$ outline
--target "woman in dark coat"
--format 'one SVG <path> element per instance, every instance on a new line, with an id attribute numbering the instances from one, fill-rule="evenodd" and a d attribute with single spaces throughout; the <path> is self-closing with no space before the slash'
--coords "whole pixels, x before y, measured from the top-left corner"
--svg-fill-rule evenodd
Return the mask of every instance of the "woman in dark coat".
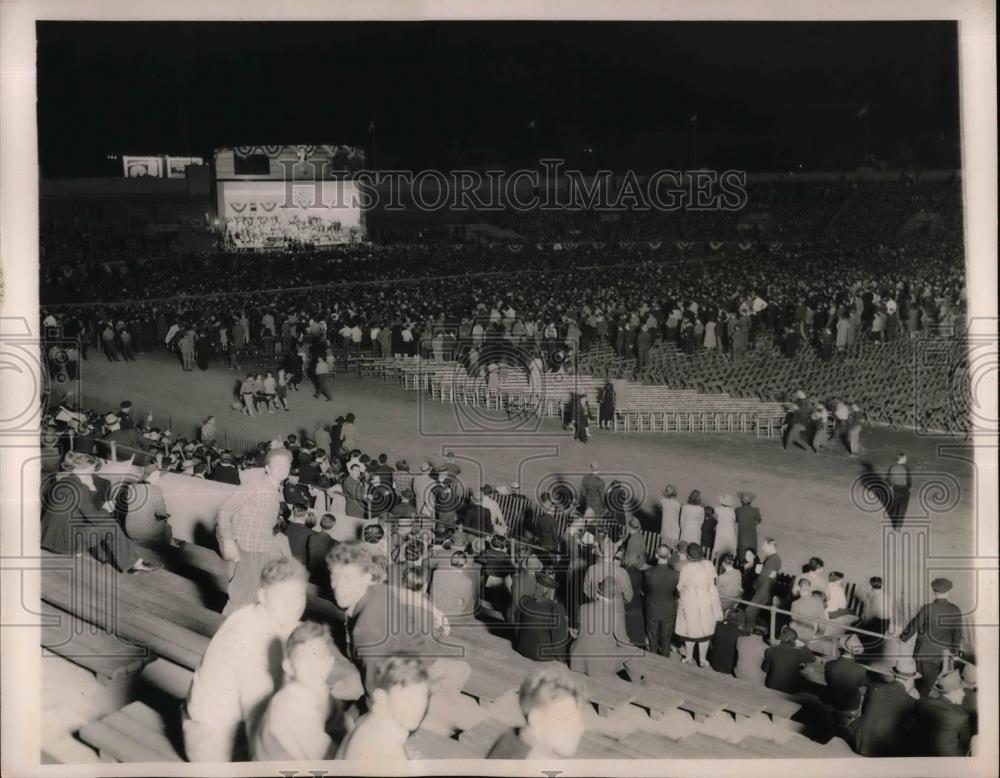
<path id="1" fill-rule="evenodd" d="M 204 371 L 208 369 L 210 360 L 212 355 L 212 347 L 210 339 L 203 330 L 197 336 L 196 345 L 196 361 L 200 370 Z"/>
<path id="2" fill-rule="evenodd" d="M 101 494 L 93 479 L 93 474 L 100 469 L 101 461 L 92 455 L 68 452 L 61 468 L 67 474 L 51 483 L 43 502 L 41 522 L 41 547 L 58 554 L 68 555 L 88 550 L 96 550 L 100 559 L 112 563 L 119 572 L 145 571 L 157 569 L 163 565 L 148 563 L 141 559 L 135 546 L 109 512 L 104 509 Z"/>
<path id="3" fill-rule="evenodd" d="M 575 405 L 574 421 L 575 427 L 575 439 L 587 444 L 590 435 L 589 430 L 590 411 L 585 395 L 574 395 Z"/>
<path id="4" fill-rule="evenodd" d="M 609 379 L 604 386 L 600 389 L 598 394 L 599 408 L 599 423 L 601 428 L 606 429 L 613 429 L 615 406 L 616 399 L 614 387 Z"/>

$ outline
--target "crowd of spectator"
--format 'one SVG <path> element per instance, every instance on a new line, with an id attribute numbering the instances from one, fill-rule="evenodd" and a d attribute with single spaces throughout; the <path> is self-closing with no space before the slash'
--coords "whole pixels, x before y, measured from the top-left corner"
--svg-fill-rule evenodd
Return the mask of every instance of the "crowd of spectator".
<path id="1" fill-rule="evenodd" d="M 360 242 L 363 236 L 360 226 L 344 227 L 340 221 L 323 218 L 319 216 L 294 213 L 286 214 L 227 216 L 225 223 L 225 240 L 227 247 L 234 249 L 256 248 L 315 247 Z"/>
<path id="2" fill-rule="evenodd" d="M 155 426 L 153 418 L 133 419 L 130 402 L 107 414 L 60 405 L 45 419 L 42 472 L 64 474 L 44 481 L 42 546 L 61 554 L 91 549 L 121 570 L 141 572 L 158 566 L 141 560 L 144 546 L 177 545 L 159 480 L 166 471 L 216 480 L 239 487 L 219 508 L 217 541 L 232 570 L 224 621 L 196 674 L 185 713 L 184 733 L 188 759 L 222 761 L 243 758 L 362 758 L 381 746 L 387 756 L 405 759 L 404 739 L 430 717 L 447 730 L 468 727 L 469 701 L 457 693 L 469 667 L 440 655 L 435 637 L 488 608 L 509 625 L 512 649 L 540 664 L 526 682 L 577 683 L 557 669 L 559 664 L 595 679 L 623 676 L 638 684 L 655 669 L 642 659 L 646 650 L 788 693 L 814 695 L 829 727 L 865 756 L 959 756 L 968 753 L 976 725 L 975 668 L 964 661 L 959 610 L 948 602 L 951 581 L 935 579 L 934 600 L 902 624 L 879 576 L 870 579 L 861 620 L 849 606 L 843 574 L 811 556 L 788 582 L 777 539 L 762 533 L 767 511 L 749 491 L 706 499 L 694 488 L 681 503 L 675 484 L 662 489 L 652 548 L 637 505 L 625 484 L 604 479 L 597 461 L 580 483 L 543 495 L 535 505 L 511 482 L 471 483 L 452 455 L 415 466 L 371 450 L 350 413 L 330 425 L 321 419 L 307 440 L 293 434 L 262 443 L 249 451 L 226 450 L 211 416 L 188 441 Z M 348 613 L 349 658 L 335 650 L 323 625 L 300 626 L 306 596 L 271 587 L 309 580 Z M 377 745 L 374 717 L 399 715 L 391 683 L 378 680 L 410 661 L 403 686 L 439 681 L 423 690 L 397 740 Z M 277 626 L 260 612 L 272 599 L 289 663 L 284 681 L 264 680 L 252 650 L 237 659 L 227 648 L 255 644 Z M 572 755 L 583 727 L 574 716 L 569 746 L 534 742 L 523 730 L 507 733 L 494 748 L 494 757 Z M 297 693 L 284 690 L 309 676 L 318 689 L 330 685 L 337 727 L 289 711 Z M 129 462 L 141 469 L 138 481 L 106 495 L 94 481 L 103 461 Z M 233 686 L 259 691 L 261 708 L 229 705 Z M 774 596 L 785 606 L 776 630 L 769 630 L 766 614 Z M 321 641 L 309 658 L 296 657 L 298 645 Z M 78 499 L 54 498 L 50 490 L 73 487 Z M 314 736 L 292 738 L 289 731 L 305 725 Z M 901 647 L 916 638 L 912 654 Z"/>

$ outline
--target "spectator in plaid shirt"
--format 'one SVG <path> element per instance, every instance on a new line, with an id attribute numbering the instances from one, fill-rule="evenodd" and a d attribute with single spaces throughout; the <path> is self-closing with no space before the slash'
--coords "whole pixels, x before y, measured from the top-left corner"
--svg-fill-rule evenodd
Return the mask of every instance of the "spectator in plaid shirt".
<path id="1" fill-rule="evenodd" d="M 245 471 L 240 489 L 220 505 L 216 532 L 223 558 L 229 562 L 231 575 L 228 588 L 229 600 L 223 612 L 225 616 L 244 606 L 254 602 L 261 572 L 268 563 L 277 558 L 291 555 L 287 537 L 277 530 L 280 509 L 282 502 L 282 485 L 290 472 L 292 457 L 288 449 L 278 448 L 268 451 L 263 472 Z"/>

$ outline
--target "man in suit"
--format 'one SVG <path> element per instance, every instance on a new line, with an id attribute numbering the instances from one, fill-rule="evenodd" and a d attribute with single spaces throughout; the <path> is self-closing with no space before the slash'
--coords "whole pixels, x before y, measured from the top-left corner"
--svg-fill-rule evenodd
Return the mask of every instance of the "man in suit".
<path id="1" fill-rule="evenodd" d="M 660 544 L 656 553 L 656 565 L 644 570 L 646 597 L 646 627 L 650 649 L 663 656 L 669 656 L 677 611 L 677 586 L 679 579 L 679 573 L 675 567 L 669 564 L 671 552 L 668 546 Z"/>
<path id="2" fill-rule="evenodd" d="M 958 654 L 961 641 L 961 612 L 958 607 L 948 601 L 948 597 L 953 585 L 949 579 L 939 578 L 932 581 L 931 586 L 935 599 L 922 607 L 900 635 L 900 639 L 904 644 L 916 633 L 916 641 L 913 654 L 921 679 L 916 685 L 921 697 L 927 697 L 942 670 L 944 659 Z"/>
<path id="3" fill-rule="evenodd" d="M 222 452 L 220 457 L 210 472 L 209 479 L 223 483 L 227 483 L 233 485 L 240 485 L 240 479 L 239 470 L 235 462 L 235 458 L 231 451 L 227 450 Z"/>
<path id="4" fill-rule="evenodd" d="M 474 492 L 471 496 L 471 503 L 466 509 L 463 522 L 463 526 L 477 536 L 485 536 L 492 535 L 493 531 L 493 526 L 490 511 L 482 505 L 482 497 L 478 492 Z"/>
<path id="5" fill-rule="evenodd" d="M 887 480 L 891 490 L 891 497 L 887 511 L 894 530 L 902 528 L 906 515 L 912 482 L 911 473 L 907 463 L 907 455 L 901 452 L 897 456 L 897 461 L 888 469 Z"/>
<path id="6" fill-rule="evenodd" d="M 367 490 L 361 480 L 361 464 L 355 463 L 349 466 L 348 475 L 344 480 L 342 486 L 346 502 L 346 512 L 348 516 L 362 519 L 366 518 L 367 496 Z"/>
<path id="7" fill-rule="evenodd" d="M 378 456 L 377 462 L 371 468 L 371 473 L 380 477 L 382 483 L 392 485 L 392 481 L 394 470 L 388 463 L 388 458 L 387 454 L 383 453 Z"/>
<path id="8" fill-rule="evenodd" d="M 604 498 L 606 490 L 606 484 L 599 476 L 599 466 L 597 462 L 592 462 L 590 466 L 590 473 L 582 478 L 581 489 L 581 497 L 584 510 L 589 509 L 593 510 L 594 514 L 599 517 L 605 514 Z"/>
<path id="9" fill-rule="evenodd" d="M 867 683 L 867 670 L 853 658 L 864 652 L 864 647 L 857 635 L 853 633 L 842 638 L 840 644 L 842 656 L 829 662 L 823 667 L 829 703 L 833 706 L 838 725 L 845 727 L 859 714 L 862 697 L 862 689 Z"/>
<path id="10" fill-rule="evenodd" d="M 816 658 L 808 649 L 797 647 L 798 634 L 793 629 L 785 626 L 779 637 L 779 644 L 766 649 L 761 667 L 765 674 L 765 687 L 789 694 L 794 694 L 801 690 L 802 683 L 801 670 L 808 664 L 815 662 Z"/>
<path id="11" fill-rule="evenodd" d="M 555 512 L 549 493 L 545 492 L 540 497 L 540 509 L 534 520 L 534 534 L 539 543 L 547 550 L 553 554 L 558 554 L 561 547 L 561 524 Z"/>
<path id="12" fill-rule="evenodd" d="M 283 487 L 283 500 L 290 508 L 300 507 L 304 509 L 311 508 L 314 499 L 309 490 L 308 486 L 300 482 L 300 471 L 298 467 L 292 467 L 286 480 Z"/>
<path id="13" fill-rule="evenodd" d="M 908 741 L 914 745 L 912 754 L 916 756 L 959 757 L 968 755 L 971 738 L 969 715 L 962 707 L 964 692 L 959 671 L 953 670 L 938 678 L 933 688 L 940 695 L 936 697 L 923 697 L 914 704 L 913 731 Z"/>
<path id="14" fill-rule="evenodd" d="M 312 582 L 317 585 L 324 596 L 330 596 L 329 585 L 329 573 L 326 561 L 327 556 L 338 541 L 330 534 L 336 523 L 336 518 L 328 513 L 321 516 L 318 530 L 311 533 L 308 537 L 306 544 L 307 569 Z"/>
<path id="15" fill-rule="evenodd" d="M 740 492 L 738 496 L 741 502 L 741 506 L 735 509 L 738 531 L 739 559 L 743 558 L 748 547 L 757 553 L 758 549 L 758 525 L 763 521 L 760 512 L 752 503 L 756 496 L 749 492 Z"/>
<path id="16" fill-rule="evenodd" d="M 103 458 L 111 460 L 112 443 L 114 443 L 115 461 L 126 461 L 134 457 L 133 464 L 143 466 L 150 464 L 153 459 L 146 454 L 146 442 L 135 428 L 127 429 L 122 429 L 119 416 L 114 413 L 108 413 L 105 418 L 105 434 L 102 439 L 107 442 L 99 447 L 99 452 L 104 454 Z M 102 447 L 105 451 L 101 452 Z"/>
<path id="17" fill-rule="evenodd" d="M 551 575 L 543 571 L 535 576 L 535 590 L 532 595 L 523 597 L 518 607 L 519 617 L 514 644 L 515 650 L 523 656 L 539 661 L 565 660 L 566 652 L 569 642 L 568 622 L 565 609 L 554 597 L 559 584 Z"/>
<path id="18" fill-rule="evenodd" d="M 468 557 L 464 551 L 459 550 L 452 554 L 449 565 L 437 567 L 432 575 L 429 593 L 432 604 L 453 624 L 459 624 L 472 620 L 478 608 L 479 583 L 480 577 L 479 571 L 470 565 Z"/>
<path id="19" fill-rule="evenodd" d="M 778 573 L 781 569 L 782 562 L 777 550 L 777 543 L 773 538 L 767 538 L 762 546 L 761 551 L 763 559 L 760 572 L 754 580 L 754 592 L 751 600 L 753 604 L 747 607 L 744 613 L 744 631 L 752 632 L 760 612 L 760 606 L 766 606 L 770 605 Z"/>
<path id="20" fill-rule="evenodd" d="M 884 674 L 883 679 L 869 682 L 865 694 L 860 716 L 848 725 L 846 738 L 856 752 L 867 757 L 904 756 L 907 739 L 907 733 L 917 696 L 913 685 L 918 675 L 915 662 L 909 658 L 900 658 L 890 672 Z"/>

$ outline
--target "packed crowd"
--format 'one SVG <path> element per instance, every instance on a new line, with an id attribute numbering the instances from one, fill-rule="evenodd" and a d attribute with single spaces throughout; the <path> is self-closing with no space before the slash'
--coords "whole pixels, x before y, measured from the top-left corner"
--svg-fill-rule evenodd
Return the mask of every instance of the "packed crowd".
<path id="1" fill-rule="evenodd" d="M 458 325 L 479 315 L 509 327 L 554 326 L 579 335 L 582 347 L 606 337 L 622 354 L 641 355 L 640 336 L 645 331 L 650 347 L 659 335 L 689 351 L 701 348 L 722 348 L 738 359 L 759 332 L 771 332 L 790 354 L 809 344 L 828 357 L 863 340 L 907 336 L 944 325 L 953 329 L 964 308 L 965 286 L 960 250 L 915 255 L 902 251 L 876 251 L 848 256 L 833 250 L 670 262 L 649 261 L 624 267 L 585 267 L 592 250 L 548 254 L 544 271 L 474 275 L 477 270 L 497 269 L 497 257 L 515 266 L 524 259 L 504 250 L 462 247 L 448 250 L 408 249 L 399 255 L 384 249 L 389 267 L 378 257 L 369 266 L 361 259 L 340 258 L 348 278 L 367 274 L 372 283 L 336 288 L 297 289 L 286 294 L 269 292 L 202 300 L 110 304 L 45 312 L 45 316 L 79 319 L 95 344 L 97 322 L 115 319 L 152 333 L 157 319 L 195 324 L 247 311 L 253 339 L 260 335 L 259 324 L 267 314 L 276 319 L 273 335 L 278 336 L 288 322 L 338 318 L 344 312 L 368 330 L 373 322 Z M 466 276 L 378 282 L 378 275 L 410 253 L 451 258 L 457 264 L 433 267 L 441 276 L 458 269 L 468 251 L 480 264 L 465 263 Z M 218 282 L 239 276 L 232 264 L 223 263 L 214 273 L 202 267 L 200 275 Z M 569 257 L 580 264 L 571 277 L 555 267 Z M 290 268 L 310 265 L 309 254 L 285 260 Z M 248 267 L 250 283 L 268 284 Z M 305 277 L 291 274 L 293 284 L 308 283 Z M 270 258 L 267 266 L 277 270 L 277 260 Z"/>
<path id="2" fill-rule="evenodd" d="M 353 227 L 345 229 L 341 222 L 316 216 L 293 213 L 291 215 L 279 214 L 266 215 L 228 216 L 225 223 L 226 246 L 234 249 L 258 247 L 267 248 L 294 246 L 302 247 L 321 246 L 359 242 L 362 238 L 361 228 Z"/>
<path id="3" fill-rule="evenodd" d="M 520 691 L 526 725 L 503 736 L 490 754 L 498 758 L 570 756 L 582 733 L 580 685 L 558 667 L 562 665 L 596 679 L 621 676 L 638 683 L 651 671 L 642 658 L 647 650 L 792 694 L 813 693 L 823 701 L 827 725 L 865 756 L 959 756 L 968 753 L 976 724 L 975 667 L 964 663 L 959 609 L 948 601 L 950 580 L 934 580 L 935 599 L 901 625 L 879 577 L 870 579 L 862 621 L 848 605 L 843 575 L 813 556 L 788 581 L 776 539 L 761 533 L 767 514 L 748 491 L 707 500 L 695 489 L 681 503 L 676 485 L 663 488 L 652 550 L 637 506 L 624 483 L 606 482 L 596 461 L 581 482 L 542 495 L 536 506 L 512 483 L 473 484 L 451 454 L 417 468 L 368 449 L 353 415 L 317 423 L 308 440 L 290 434 L 245 452 L 224 450 L 213 418 L 208 418 L 192 440 L 181 440 L 146 419 L 133 419 L 130 402 L 103 416 L 64 405 L 52 410 L 42 435 L 43 470 L 63 476 L 44 480 L 42 546 L 60 554 L 91 550 L 121 571 L 140 572 L 157 568 L 142 558 L 143 547 L 175 543 L 160 480 L 167 470 L 231 483 L 238 489 L 219 506 L 216 540 L 230 571 L 226 620 L 213 639 L 194 680 L 185 710 L 184 742 L 191 761 L 245 759 L 406 758 L 405 739 L 423 723 L 445 732 L 466 728 L 476 706 L 458 693 L 469 671 L 466 663 L 442 657 L 438 638 L 455 623 L 490 612 L 509 627 L 513 651 L 540 663 Z M 348 657 L 335 648 L 327 626 L 301 623 L 308 580 L 347 612 Z M 94 480 L 104 460 L 112 458 L 139 466 L 139 481 L 105 495 Z M 284 676 L 268 669 L 267 647 L 276 637 L 285 644 Z M 783 605 L 776 634 L 766 626 L 773 596 Z M 912 655 L 901 647 L 915 637 Z"/>

